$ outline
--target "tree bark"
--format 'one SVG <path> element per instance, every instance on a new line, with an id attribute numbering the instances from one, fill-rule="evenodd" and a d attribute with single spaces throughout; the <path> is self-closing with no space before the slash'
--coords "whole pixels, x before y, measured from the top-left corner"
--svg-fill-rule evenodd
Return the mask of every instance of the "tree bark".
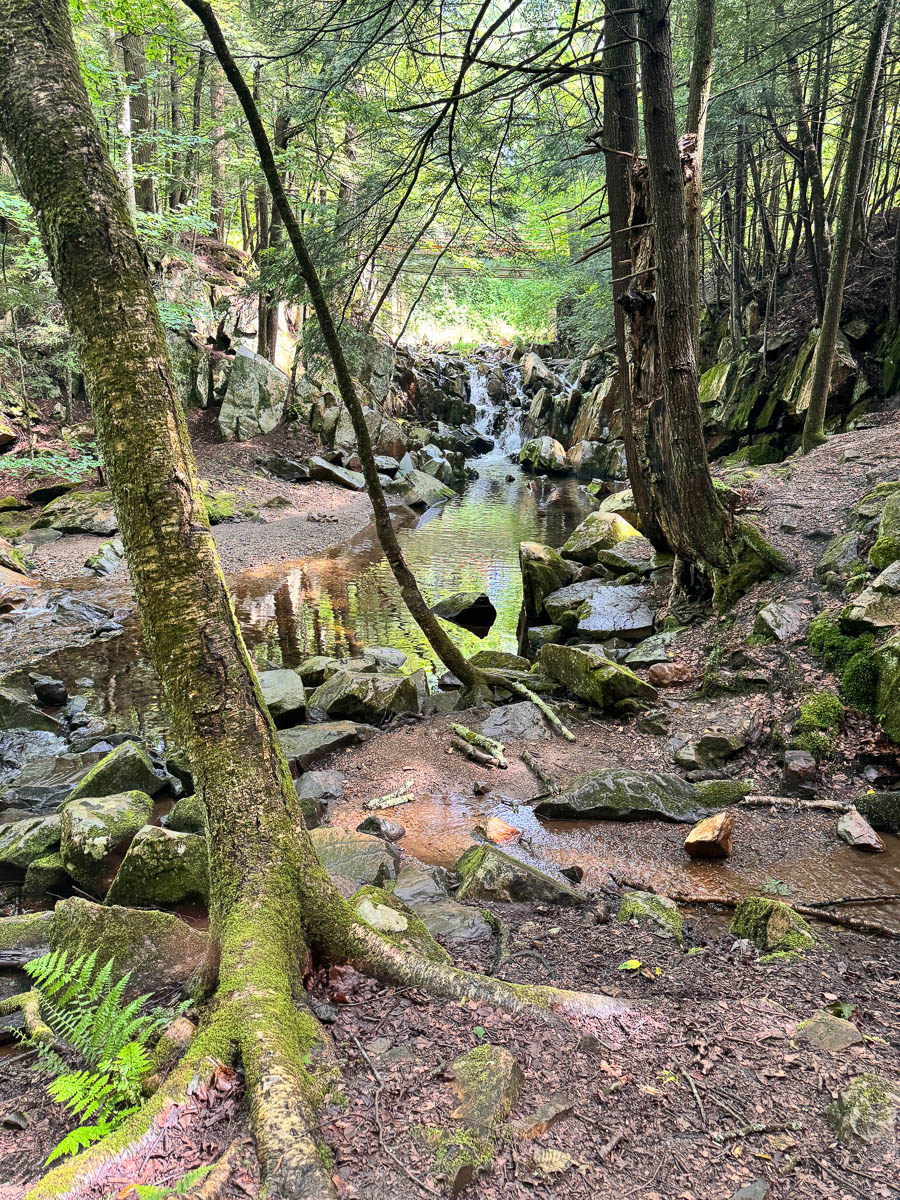
<path id="1" fill-rule="evenodd" d="M 685 199 L 688 234 L 690 304 L 694 331 L 694 356 L 699 363 L 700 351 L 701 273 L 700 260 L 701 256 L 702 172 L 707 112 L 712 80 L 712 62 L 715 34 L 715 0 L 698 0 L 694 34 L 693 55 L 689 85 L 688 105 L 685 132 L 696 136 L 693 174 L 685 189 Z"/>
<path id="2" fill-rule="evenodd" d="M 893 0 L 877 0 L 867 55 L 858 80 L 851 135 L 846 157 L 845 173 L 838 207 L 837 228 L 820 333 L 815 351 L 810 399 L 803 430 L 801 447 L 804 455 L 825 440 L 824 427 L 828 395 L 830 391 L 834 353 L 839 327 L 847 269 L 853 233 L 853 222 L 873 102 L 892 13 Z"/>
<path id="3" fill-rule="evenodd" d="M 226 200 L 225 189 L 225 128 L 224 124 L 225 96 L 224 80 L 220 71 L 214 67 L 210 74 L 209 89 L 209 100 L 212 128 L 211 133 L 210 188 L 210 219 L 215 228 L 215 236 L 220 243 L 224 243 L 225 237 Z"/>
<path id="4" fill-rule="evenodd" d="M 152 147 L 152 125 L 147 76 L 147 61 L 143 37 L 133 34 L 126 34 L 120 40 L 122 51 L 126 83 L 130 96 L 130 110 L 135 178 L 135 195 L 137 207 L 146 212 L 156 212 L 156 203 L 154 179 L 151 172 L 153 152 Z"/>
<path id="5" fill-rule="evenodd" d="M 604 147 L 610 234 L 611 273 L 618 370 L 619 405 L 622 413 L 624 442 L 629 477 L 643 532 L 658 550 L 667 551 L 669 547 L 653 502 L 647 448 L 647 413 L 638 378 L 633 374 L 626 343 L 626 315 L 621 301 L 628 289 L 631 260 L 628 225 L 632 219 L 629 179 L 632 163 L 639 149 L 639 123 L 637 93 L 636 16 L 630 0 L 607 0 L 604 30 L 603 91 Z"/>

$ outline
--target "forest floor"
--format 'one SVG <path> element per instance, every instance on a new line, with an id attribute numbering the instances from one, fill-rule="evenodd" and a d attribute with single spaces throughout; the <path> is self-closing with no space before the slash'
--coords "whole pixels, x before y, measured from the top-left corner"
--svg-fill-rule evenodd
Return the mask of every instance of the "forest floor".
<path id="1" fill-rule="evenodd" d="M 523 1121 L 518 1136 L 502 1143 L 469 1192 L 482 1200 L 614 1196 L 627 1200 L 887 1200 L 900 1195 L 900 1154 L 895 1140 L 851 1149 L 838 1143 L 824 1117 L 832 1096 L 852 1078 L 869 1070 L 900 1084 L 900 942 L 817 924 L 823 942 L 799 961 L 763 964 L 729 935 L 730 900 L 771 883 L 798 901 L 900 892 L 900 840 L 886 835 L 887 854 L 867 857 L 837 841 L 834 813 L 770 807 L 738 809 L 732 857 L 720 864 L 689 864 L 681 847 L 687 827 L 659 822 L 605 822 L 585 833 L 576 822 L 537 822 L 528 805 L 540 788 L 518 755 L 527 743 L 507 742 L 508 771 L 490 771 L 448 751 L 447 716 L 399 721 L 373 739 L 316 765 L 344 773 L 344 797 L 329 808 L 330 822 L 354 830 L 365 800 L 404 785 L 415 799 L 393 813 L 408 828 L 402 849 L 424 862 L 451 865 L 485 817 L 499 815 L 522 830 L 524 848 L 562 865 L 579 864 L 597 902 L 579 910 L 540 904 L 490 906 L 509 928 L 509 957 L 499 969 L 506 979 L 598 991 L 642 1005 L 627 1025 L 610 1022 L 590 1045 L 569 1032 L 483 1008 L 437 1001 L 416 990 L 385 987 L 345 970 L 315 979 L 312 991 L 344 1065 L 344 1101 L 322 1112 L 321 1135 L 334 1154 L 335 1183 L 342 1200 L 397 1200 L 450 1195 L 445 1182 L 433 1175 L 427 1129 L 453 1127 L 456 1098 L 448 1080 L 455 1056 L 485 1041 L 510 1049 L 526 1076 L 510 1119 Z M 894 412 L 836 437 L 809 456 L 758 470 L 744 488 L 747 510 L 794 565 L 792 574 L 759 585 L 723 619 L 709 618 L 678 637 L 673 657 L 688 668 L 689 680 L 660 694 L 669 717 L 669 732 L 652 734 L 636 720 L 596 718 L 577 706 L 558 709 L 578 736 L 574 746 L 551 736 L 526 745 L 560 786 L 584 769 L 613 764 L 673 770 L 667 741 L 675 731 L 742 730 L 747 748 L 726 764 L 725 775 L 752 780 L 755 794 L 780 795 L 781 768 L 772 734 L 789 729 L 802 693 L 837 682 L 801 642 L 786 648 L 753 638 L 756 609 L 770 599 L 797 601 L 812 615 L 829 600 L 812 575 L 828 539 L 851 526 L 850 509 L 876 481 L 896 475 L 900 414 Z M 129 1183 L 167 1182 L 249 1136 L 239 1079 L 226 1078 L 219 1092 L 199 1098 L 193 1111 L 81 1196 L 128 1195 Z M 68 1123 L 14 1050 L 0 1061 L 0 1200 L 18 1200 Z M 292 499 L 292 517 L 217 527 L 220 549 L 250 556 L 280 552 L 262 531 L 308 524 L 310 533 L 336 543 L 369 519 L 365 497 L 332 489 L 315 497 L 311 487 L 260 481 Z M 819 782 L 817 798 L 850 803 L 868 786 L 866 769 L 884 779 L 900 772 L 896 754 L 868 718 L 851 714 Z M 616 885 L 641 886 L 704 903 L 684 903 L 685 947 L 609 916 Z M 808 1042 L 798 1024 L 830 1005 L 855 1022 L 862 1040 L 833 1053 Z M 698 690 L 711 663 L 757 670 L 770 681 L 760 693 L 709 699 Z M 203 475 L 224 486 L 244 467 L 230 446 L 217 457 L 200 450 Z M 258 1181 L 248 1153 L 223 1196 L 254 1196 Z M 494 962 L 489 941 L 453 951 L 456 964 L 481 970 Z M 528 1137 L 529 1118 L 551 1098 L 559 1116 L 546 1131 Z M 307 523 L 301 503 L 310 511 L 342 504 L 338 525 Z M 896 924 L 899 906 L 841 910 Z M 485 712 L 467 711 L 465 722 L 474 726 Z M 42 552 L 41 570 L 56 569 Z"/>

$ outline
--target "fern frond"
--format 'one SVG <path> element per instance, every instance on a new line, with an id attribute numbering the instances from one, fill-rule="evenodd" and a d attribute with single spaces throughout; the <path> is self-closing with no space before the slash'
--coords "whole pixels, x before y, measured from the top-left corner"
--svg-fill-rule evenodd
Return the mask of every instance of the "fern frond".
<path id="1" fill-rule="evenodd" d="M 103 1139 L 112 1131 L 113 1127 L 106 1122 L 101 1121 L 94 1124 L 80 1126 L 68 1133 L 49 1154 L 44 1163 L 45 1167 L 58 1158 L 68 1155 L 73 1155 Z"/>

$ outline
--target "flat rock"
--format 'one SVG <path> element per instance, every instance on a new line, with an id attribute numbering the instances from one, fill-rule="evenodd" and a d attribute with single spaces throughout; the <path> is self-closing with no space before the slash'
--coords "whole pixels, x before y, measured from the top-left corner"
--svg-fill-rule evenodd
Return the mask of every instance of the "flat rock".
<path id="1" fill-rule="evenodd" d="M 302 799 L 307 799 L 328 801 L 340 798 L 343 794 L 343 788 L 345 776 L 342 772 L 334 770 L 307 771 L 297 780 L 296 787 L 297 795 Z"/>
<path id="2" fill-rule="evenodd" d="M 551 739 L 553 735 L 545 719 L 538 708 L 531 701 L 527 700 L 495 708 L 481 725 L 481 733 L 505 743 L 508 740 L 521 740 L 530 741 Z"/>
<path id="3" fill-rule="evenodd" d="M 26 693 L 12 688 L 0 688 L 0 730 L 9 730 L 20 729 L 34 731 L 58 732 L 61 723 L 54 717 L 46 714 L 33 704 Z"/>
<path id="4" fill-rule="evenodd" d="M 856 848 L 869 853 L 883 853 L 886 849 L 885 844 L 866 819 L 855 807 L 851 807 L 849 811 L 839 817 L 837 823 L 837 832 L 839 837 L 848 844 Z"/>
<path id="5" fill-rule="evenodd" d="M 541 800 L 533 809 L 537 816 L 585 819 L 649 819 L 660 818 L 677 822 L 694 823 L 710 815 L 723 806 L 734 803 L 748 790 L 745 786 L 730 780 L 690 783 L 677 774 L 655 771 L 612 767 L 581 774 L 557 795 Z"/>
<path id="6" fill-rule="evenodd" d="M 372 884 L 380 887 L 387 880 L 396 878 L 397 870 L 398 852 L 381 838 L 358 832 L 351 832 L 335 827 L 323 827 L 311 831 L 310 836 L 317 854 L 329 875 L 338 875 L 360 884 Z"/>
<path id="7" fill-rule="evenodd" d="M 650 607 L 647 590 L 641 586 L 607 584 L 597 579 L 572 584 L 544 598 L 544 610 L 550 621 L 590 641 L 600 641 L 615 636 L 637 641 L 649 636 L 653 632 L 656 610 Z"/>
<path id="8" fill-rule="evenodd" d="M 323 684 L 312 693 L 308 701 L 309 708 L 323 711 L 333 717 L 354 719 L 372 723 L 381 723 L 400 713 L 419 713 L 426 688 L 423 671 L 415 672 L 410 675 L 380 675 L 341 670 L 336 672 Z M 421 676 L 421 695 L 417 676 Z"/>
<path id="9" fill-rule="evenodd" d="M 421 919 L 432 936 L 445 943 L 464 943 L 481 940 L 491 936 L 492 929 L 478 908 L 456 902 L 450 898 L 446 890 L 428 870 L 415 863 L 408 863 L 399 872 L 393 893 Z"/>
<path id="10" fill-rule="evenodd" d="M 625 656 L 625 664 L 633 669 L 646 668 L 661 664 L 669 663 L 671 658 L 670 648 L 676 640 L 678 635 L 673 632 L 665 632 L 649 636 Z"/>
<path id="11" fill-rule="evenodd" d="M 819 1010 L 808 1020 L 799 1025 L 797 1031 L 798 1038 L 809 1042 L 819 1049 L 833 1053 L 842 1051 L 853 1045 L 863 1043 L 863 1037 L 859 1029 L 853 1022 L 840 1018 L 825 1010 Z"/>
<path id="12" fill-rule="evenodd" d="M 4 801 L 39 810 L 56 808 L 71 792 L 74 787 L 104 756 L 104 752 L 85 752 L 77 754 L 68 754 L 36 758 L 24 765 L 4 796 Z"/>
<path id="13" fill-rule="evenodd" d="M 802 636 L 809 621 L 808 611 L 802 606 L 793 602 L 772 602 L 763 606 L 758 612 L 754 626 L 754 633 L 788 644 L 798 641 Z"/>
<path id="14" fill-rule="evenodd" d="M 309 459 L 308 467 L 310 480 L 329 482 L 354 491 L 365 491 L 365 480 L 361 473 L 352 471 L 331 463 L 319 456 L 314 456 Z"/>
<path id="15" fill-rule="evenodd" d="M 366 740 L 378 731 L 371 726 L 350 721 L 334 721 L 313 725 L 299 726 L 279 731 L 278 737 L 289 763 L 295 769 L 303 770 L 334 751 Z"/>

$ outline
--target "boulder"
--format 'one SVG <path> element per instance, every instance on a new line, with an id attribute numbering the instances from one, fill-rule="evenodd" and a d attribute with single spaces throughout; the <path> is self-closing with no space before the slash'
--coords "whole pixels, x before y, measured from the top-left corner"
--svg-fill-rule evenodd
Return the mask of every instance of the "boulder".
<path id="1" fill-rule="evenodd" d="M 848 579 L 853 572 L 853 568 L 862 561 L 859 556 L 859 534 L 853 530 L 832 538 L 814 569 L 814 578 L 821 583 L 826 583 L 833 575 L 840 581 Z"/>
<path id="2" fill-rule="evenodd" d="M 628 697 L 651 701 L 657 697 L 656 689 L 640 678 L 626 666 L 612 661 L 601 652 L 584 650 L 571 646 L 549 644 L 542 647 L 538 653 L 538 663 L 546 675 L 560 683 L 568 692 L 602 708 L 608 708 Z"/>
<path id="3" fill-rule="evenodd" d="M 131 842 L 107 894 L 105 903 L 147 907 L 175 904 L 190 897 L 196 897 L 207 903 L 209 896 L 209 860 L 206 837 L 148 825 L 138 831 Z"/>
<path id="4" fill-rule="evenodd" d="M 370 646 L 365 649 L 363 657 L 374 662 L 376 666 L 382 669 L 395 671 L 400 670 L 406 665 L 409 657 L 407 653 L 401 649 L 387 646 Z"/>
<path id="5" fill-rule="evenodd" d="M 124 851 L 136 833 L 150 820 L 153 805 L 149 794 L 134 790 L 95 798 L 83 797 L 68 801 L 61 813 L 61 856 L 66 870 L 78 884 L 96 894 L 101 894 L 109 881 L 115 858 Z"/>
<path id="6" fill-rule="evenodd" d="M 355 491 L 365 491 L 365 481 L 361 473 L 349 470 L 332 463 L 319 456 L 314 456 L 309 459 L 308 467 L 311 480 L 328 482 Z"/>
<path id="7" fill-rule="evenodd" d="M 522 378 L 522 385 L 525 391 L 533 393 L 542 387 L 555 388 L 556 384 L 555 377 L 537 353 L 532 351 L 526 354 L 519 364 Z"/>
<path id="8" fill-rule="evenodd" d="M 85 774 L 69 794 L 67 803 L 86 797 L 95 798 L 135 791 L 154 796 L 165 786 L 166 780 L 157 775 L 145 750 L 135 742 L 125 741 L 108 753 Z"/>
<path id="9" fill-rule="evenodd" d="M 406 829 L 400 822 L 373 814 L 365 818 L 356 828 L 357 832 L 369 834 L 379 837 L 385 841 L 393 843 L 399 842 L 406 834 Z"/>
<path id="10" fill-rule="evenodd" d="M 317 854 L 324 868 L 329 874 L 343 877 L 359 884 L 369 884 L 380 886 L 388 880 L 396 879 L 399 854 L 391 844 L 378 837 L 358 832 L 351 832 L 335 827 L 322 827 L 309 832 Z"/>
<path id="11" fill-rule="evenodd" d="M 721 859 L 729 856 L 732 848 L 732 837 L 735 820 L 734 814 L 729 812 L 720 812 L 697 823 L 688 834 L 684 843 L 684 850 L 691 859 Z"/>
<path id="12" fill-rule="evenodd" d="M 0 730 L 19 730 L 55 732 L 60 729 L 60 723 L 56 718 L 44 713 L 33 704 L 25 692 L 11 688 L 0 688 Z"/>
<path id="13" fill-rule="evenodd" d="M 553 736 L 545 718 L 535 704 L 526 700 L 519 702 L 500 706 L 492 710 L 488 717 L 481 723 L 481 733 L 502 742 L 521 740 L 527 741 L 546 740 Z"/>
<path id="14" fill-rule="evenodd" d="M 296 671 L 287 669 L 276 669 L 259 672 L 259 680 L 264 700 L 277 727 L 281 728 L 298 722 L 303 719 L 306 709 L 305 687 L 302 680 Z"/>
<path id="15" fill-rule="evenodd" d="M 56 814 L 48 816 L 27 818 L 0 826 L 0 866 L 24 870 L 32 863 L 58 847 L 61 834 L 61 818 Z"/>
<path id="16" fill-rule="evenodd" d="M 54 851 L 32 861 L 26 868 L 23 886 L 23 895 L 28 898 L 37 898 L 52 892 L 57 892 L 68 884 L 69 878 L 58 850 Z"/>
<path id="17" fill-rule="evenodd" d="M 84 566 L 99 576 L 105 576 L 114 573 L 125 557 L 124 545 L 119 537 L 103 542 L 85 561 Z"/>
<path id="18" fill-rule="evenodd" d="M 873 1073 L 866 1073 L 854 1077 L 839 1092 L 825 1112 L 826 1119 L 839 1140 L 845 1145 L 870 1144 L 892 1137 L 900 1103 L 900 1088 L 897 1083 Z"/>
<path id="19" fill-rule="evenodd" d="M 900 557 L 881 572 L 867 587 L 857 594 L 841 614 L 841 626 L 854 634 L 869 632 L 879 634 L 885 630 L 900 626 Z"/>
<path id="20" fill-rule="evenodd" d="M 677 634 L 673 632 L 664 632 L 648 637 L 626 655 L 625 663 L 633 669 L 652 667 L 656 665 L 669 663 L 671 657 L 670 648 L 677 638 Z"/>
<path id="21" fill-rule="evenodd" d="M 674 940 L 681 944 L 683 939 L 682 928 L 682 920 L 675 902 L 667 897 L 643 891 L 627 892 L 623 898 L 619 909 L 618 918 L 620 922 L 634 921 L 640 925 L 648 927 L 660 937 Z"/>
<path id="22" fill-rule="evenodd" d="M 641 586 L 608 584 L 598 580 L 590 580 L 570 585 L 545 597 L 544 610 L 549 620 L 588 641 L 601 641 L 616 636 L 636 641 L 648 636 L 653 632 L 656 610 L 650 607 L 647 590 Z"/>
<path id="23" fill-rule="evenodd" d="M 900 744 L 900 631 L 876 651 L 874 658 L 878 671 L 878 687 L 876 708 L 881 716 L 881 722 L 886 733 L 894 742 Z"/>
<path id="24" fill-rule="evenodd" d="M 224 398 L 218 417 L 218 426 L 225 441 L 245 441 L 270 432 L 282 421 L 286 396 L 290 381 L 288 376 L 265 358 L 239 346 L 230 369 Z"/>
<path id="25" fill-rule="evenodd" d="M 307 771 L 297 781 L 295 786 L 298 798 L 325 802 L 341 798 L 343 794 L 344 774 L 335 770 L 322 770 L 318 771 Z"/>
<path id="26" fill-rule="evenodd" d="M 879 792 L 869 791 L 856 801 L 856 808 L 875 829 L 889 832 L 896 835 L 900 835 L 900 791 L 887 791 Z"/>
<path id="27" fill-rule="evenodd" d="M 640 536 L 639 531 L 632 526 L 620 515 L 601 511 L 596 511 L 589 514 L 573 532 L 561 548 L 561 556 L 589 565 L 598 563 L 600 551 L 610 549 L 626 539 Z"/>
<path id="28" fill-rule="evenodd" d="M 526 471 L 537 474 L 570 474 L 570 467 L 563 447 L 560 442 L 548 436 L 528 440 L 519 451 L 519 462 Z"/>
<path id="29" fill-rule="evenodd" d="M 432 606 L 432 612 L 437 616 L 474 632 L 489 631 L 497 616 L 497 612 L 487 593 L 475 591 L 464 591 L 455 593 L 442 599 Z"/>
<path id="30" fill-rule="evenodd" d="M 11 572 L 25 576 L 29 575 L 35 566 L 22 550 L 17 548 L 4 537 L 0 536 L 0 567 L 4 567 Z"/>
<path id="31" fill-rule="evenodd" d="M 589 898 L 586 894 L 578 891 L 560 876 L 556 877 L 500 850 L 493 845 L 475 845 L 466 850 L 454 866 L 461 880 L 456 896 L 458 900 L 480 900 L 510 902 L 544 901 L 567 906 L 576 906 L 586 904 Z"/>
<path id="32" fill-rule="evenodd" d="M 273 453 L 256 458 L 256 462 L 266 474 L 290 483 L 303 483 L 309 481 L 310 473 L 307 465 L 283 454 L 277 453 Z"/>
<path id="33" fill-rule="evenodd" d="M 866 852 L 873 853 L 883 853 L 886 849 L 885 844 L 866 819 L 856 808 L 851 806 L 848 812 L 841 815 L 837 822 L 837 832 L 839 837 L 849 845 Z"/>
<path id="34" fill-rule="evenodd" d="M 438 506 L 453 498 L 456 494 L 450 487 L 424 472 L 414 468 L 406 472 L 389 487 L 389 492 L 397 496 L 411 508 L 428 508 Z"/>
<path id="35" fill-rule="evenodd" d="M 780 958 L 794 958 L 815 947 L 816 941 L 810 926 L 787 905 L 780 901 L 760 896 L 756 896 L 740 901 L 735 910 L 729 931 L 734 937 L 749 940 L 764 954 Z"/>
<path id="36" fill-rule="evenodd" d="M 167 985 L 184 986 L 205 961 L 209 936 L 204 932 L 194 929 L 178 916 L 163 912 L 102 905 L 79 898 L 70 898 L 57 904 L 49 926 L 49 943 L 52 950 L 65 949 L 72 957 L 97 950 L 97 962 L 113 961 L 113 977 L 117 978 L 126 972 L 131 972 L 128 989 L 128 996 L 143 992 L 154 992 Z"/>
<path id="37" fill-rule="evenodd" d="M 93 491 L 72 491 L 60 496 L 45 506 L 33 527 L 38 528 L 50 528 L 68 533 L 85 533 L 108 537 L 117 532 L 117 523 L 110 492 L 103 490 Z"/>
<path id="38" fill-rule="evenodd" d="M 652 543 L 641 535 L 628 537 L 612 547 L 597 550 L 596 566 L 615 576 L 635 575 L 648 576 L 655 570 L 656 555 Z"/>
<path id="39" fill-rule="evenodd" d="M 193 794 L 179 798 L 169 812 L 162 819 L 162 825 L 167 829 L 179 832 L 206 835 L 207 831 L 207 822 L 206 811 L 200 796 Z"/>
<path id="40" fill-rule="evenodd" d="M 833 1053 L 838 1053 L 852 1046 L 863 1042 L 863 1037 L 856 1025 L 850 1021 L 836 1016 L 826 1010 L 819 1010 L 808 1020 L 800 1023 L 797 1028 L 797 1035 L 799 1039 L 810 1043 L 818 1049 Z"/>
<path id="41" fill-rule="evenodd" d="M 314 688 L 319 686 L 338 670 L 343 668 L 342 660 L 324 655 L 316 655 L 306 659 L 296 668 L 296 672 L 300 677 L 306 687 Z M 373 659 L 371 669 L 375 670 L 375 664 Z"/>
<path id="42" fill-rule="evenodd" d="M 792 602 L 770 602 L 762 607 L 757 614 L 754 626 L 755 634 L 789 644 L 801 639 L 809 621 L 808 613 L 802 605 Z"/>
<path id="43" fill-rule="evenodd" d="M 869 563 L 881 571 L 900 558 L 900 490 L 889 494 L 883 510 L 878 530 L 878 536 L 869 553 Z"/>
<path id="44" fill-rule="evenodd" d="M 470 656 L 469 660 L 472 665 L 481 669 L 486 669 L 516 671 L 529 671 L 532 665 L 529 659 L 513 653 L 505 651 L 483 649 Z"/>
<path id="45" fill-rule="evenodd" d="M 635 503 L 632 488 L 626 488 L 611 494 L 603 499 L 599 507 L 600 512 L 619 516 L 634 528 L 641 532 L 640 516 Z"/>
<path id="46" fill-rule="evenodd" d="M 66 754 L 49 757 L 40 756 L 24 765 L 18 775 L 4 794 L 4 802 L 11 803 L 35 810 L 54 810 L 71 792 L 73 788 L 103 756 L 103 752 L 86 752 L 75 754 Z"/>
<path id="47" fill-rule="evenodd" d="M 337 750 L 366 740 L 377 732 L 372 726 L 351 721 L 333 721 L 310 726 L 298 726 L 280 731 L 278 736 L 289 764 L 295 771 L 305 770 L 315 762 Z"/>
<path id="48" fill-rule="evenodd" d="M 519 559 L 523 591 L 523 608 L 527 624 L 532 624 L 540 620 L 544 613 L 544 600 L 548 595 L 556 593 L 571 583 L 574 578 L 574 570 L 555 549 L 535 542 L 521 542 L 519 548 Z"/>
<path id="49" fill-rule="evenodd" d="M 570 468 L 579 479 L 592 480 L 596 478 L 610 478 L 609 466 L 610 462 L 609 445 L 598 441 L 580 440 L 574 442 L 566 452 L 566 460 Z"/>
<path id="50" fill-rule="evenodd" d="M 375 724 L 381 723 L 400 713 L 419 712 L 421 703 L 416 676 L 421 674 L 424 688 L 424 672 L 416 672 L 410 675 L 379 675 L 341 670 L 335 673 L 309 696 L 309 708 L 319 710 L 337 718 L 348 718 Z"/>
<path id="51" fill-rule="evenodd" d="M 817 784 L 819 772 L 817 761 L 809 751 L 803 750 L 787 750 L 784 755 L 783 776 L 783 782 L 786 789 L 791 792 L 814 791 Z"/>
<path id="52" fill-rule="evenodd" d="M 477 941 L 491 937 L 492 928 L 478 908 L 456 902 L 450 898 L 446 890 L 431 871 L 417 863 L 408 863 L 399 871 L 393 893 L 420 918 L 433 937 L 450 944 Z"/>
<path id="53" fill-rule="evenodd" d="M 610 767 L 581 774 L 554 796 L 543 799 L 533 809 L 537 816 L 583 819 L 662 819 L 693 824 L 723 807 L 735 803 L 749 790 L 747 786 L 731 780 L 717 780 L 693 783 L 685 780 L 678 774 L 629 768 Z"/>

